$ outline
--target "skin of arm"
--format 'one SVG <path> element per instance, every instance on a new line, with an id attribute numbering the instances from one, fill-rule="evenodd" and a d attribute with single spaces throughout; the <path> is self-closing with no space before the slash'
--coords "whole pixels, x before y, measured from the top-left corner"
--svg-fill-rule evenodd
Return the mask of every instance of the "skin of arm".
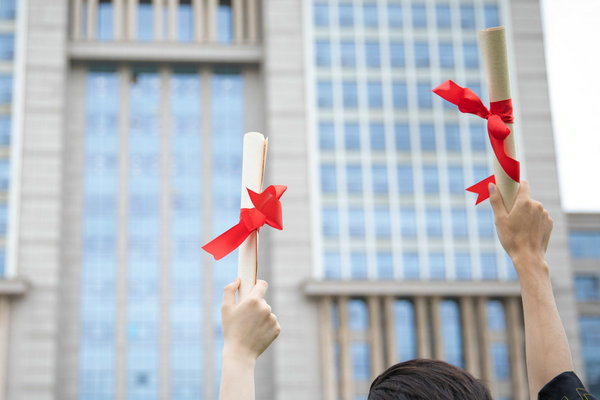
<path id="1" fill-rule="evenodd" d="M 505 207 L 499 191 L 494 184 L 489 184 L 490 200 L 494 212 L 496 227 L 501 244 L 512 259 L 519 278 L 521 289 L 524 316 L 527 370 L 529 385 L 530 399 L 537 399 L 538 392 L 544 385 L 560 373 L 574 370 L 570 350 L 564 328 L 557 309 L 551 285 L 549 269 L 545 259 L 545 254 L 553 225 L 553 221 L 541 203 L 530 198 L 529 182 L 522 181 L 512 210 L 508 212 Z"/>
<path id="2" fill-rule="evenodd" d="M 276 317 L 271 311 L 271 307 L 265 301 L 264 296 L 268 286 L 265 281 L 258 280 L 256 285 L 248 296 L 238 304 L 235 303 L 235 294 L 241 284 L 239 278 L 232 283 L 226 286 L 224 290 L 222 308 L 221 308 L 224 342 L 219 400 L 251 400 L 255 399 L 254 370 L 257 358 L 264 352 L 280 333 L 280 326 Z"/>

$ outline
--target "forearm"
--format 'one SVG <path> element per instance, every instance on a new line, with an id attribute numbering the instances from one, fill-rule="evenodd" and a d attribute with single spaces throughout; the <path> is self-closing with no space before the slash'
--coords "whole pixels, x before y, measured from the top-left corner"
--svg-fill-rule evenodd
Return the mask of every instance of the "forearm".
<path id="1" fill-rule="evenodd" d="M 537 394 L 544 385 L 557 375 L 565 371 L 573 370 L 571 354 L 567 339 L 556 305 L 552 289 L 548 267 L 543 256 L 537 255 L 524 254 L 514 258 L 513 261 L 518 272 L 521 287 L 524 316 L 526 348 L 527 369 L 531 399 L 537 399 Z"/>
<path id="2" fill-rule="evenodd" d="M 255 359 L 239 357 L 235 355 L 231 355 L 224 351 L 223 354 L 223 360 L 221 376 L 219 400 L 255 400 L 254 374 Z"/>

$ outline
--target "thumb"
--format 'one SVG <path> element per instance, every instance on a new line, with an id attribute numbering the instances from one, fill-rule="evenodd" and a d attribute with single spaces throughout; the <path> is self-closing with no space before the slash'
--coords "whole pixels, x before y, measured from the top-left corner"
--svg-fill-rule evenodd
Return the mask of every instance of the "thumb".
<path id="1" fill-rule="evenodd" d="M 235 305 L 235 294 L 238 289 L 240 285 L 240 279 L 239 277 L 231 283 L 224 287 L 222 304 L 223 306 L 230 305 Z"/>
<path id="2" fill-rule="evenodd" d="M 508 211 L 506 209 L 503 201 L 502 196 L 496 185 L 492 183 L 489 183 L 488 188 L 490 196 L 490 202 L 493 210 L 496 217 L 505 217 L 508 215 Z"/>

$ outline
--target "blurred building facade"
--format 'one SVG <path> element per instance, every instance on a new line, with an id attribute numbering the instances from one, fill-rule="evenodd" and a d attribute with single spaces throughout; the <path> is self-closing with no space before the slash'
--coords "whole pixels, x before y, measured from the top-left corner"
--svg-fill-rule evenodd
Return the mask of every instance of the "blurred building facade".
<path id="1" fill-rule="evenodd" d="M 5 399 L 208 399 L 217 398 L 222 340 L 219 311 L 222 287 L 235 278 L 238 263 L 235 253 L 216 263 L 199 246 L 235 223 L 239 209 L 242 134 L 260 130 L 270 137 L 266 184 L 286 184 L 283 232 L 262 231 L 259 276 L 270 281 L 269 300 L 282 323 L 282 336 L 260 359 L 257 370 L 257 399 L 364 399 L 371 379 L 391 363 L 416 357 L 436 357 L 458 365 L 489 382 L 496 399 L 525 399 L 527 395 L 519 288 L 512 265 L 497 242 L 489 204 L 477 205 L 464 188 L 491 173 L 491 156 L 482 120 L 461 114 L 430 94 L 431 88 L 450 78 L 488 98 L 476 37 L 482 27 L 504 25 L 508 28 L 519 156 L 535 197 L 544 203 L 556 221 L 548 256 L 555 291 L 579 372 L 587 369 L 590 382 L 598 379 L 597 303 L 598 277 L 597 259 L 571 262 L 567 221 L 560 206 L 538 1 L 503 0 L 59 0 L 0 0 L 0 8 L 17 9 L 0 28 L 18 37 L 16 61 L 2 61 L 15 76 L 11 149 L 10 214 L 0 316 Z"/>

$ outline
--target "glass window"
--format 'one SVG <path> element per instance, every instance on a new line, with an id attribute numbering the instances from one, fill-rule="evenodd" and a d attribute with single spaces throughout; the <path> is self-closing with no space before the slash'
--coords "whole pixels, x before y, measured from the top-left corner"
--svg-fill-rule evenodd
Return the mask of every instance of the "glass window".
<path id="1" fill-rule="evenodd" d="M 405 65 L 405 54 L 404 43 L 397 41 L 392 41 L 389 46 L 390 50 L 390 63 L 392 67 L 397 68 L 403 68 Z"/>
<path id="2" fill-rule="evenodd" d="M 338 11 L 339 15 L 339 25 L 343 27 L 350 27 L 354 25 L 354 12 L 352 3 L 340 3 Z"/>
<path id="3" fill-rule="evenodd" d="M 326 108 L 331 108 L 333 104 L 333 92 L 332 83 L 327 81 L 319 81 L 317 84 L 317 102 L 319 107 Z"/>
<path id="4" fill-rule="evenodd" d="M 506 327 L 504 309 L 502 302 L 497 300 L 491 300 L 486 303 L 486 314 L 487 326 L 490 331 L 497 332 L 501 332 L 505 331 Z"/>
<path id="5" fill-rule="evenodd" d="M 113 39 L 113 5 L 111 0 L 100 0 L 97 7 L 97 40 L 109 40 Z"/>
<path id="6" fill-rule="evenodd" d="M 483 165 L 475 165 L 473 168 L 473 174 L 474 178 L 473 178 L 475 182 L 478 182 L 488 177 L 488 170 L 487 166 Z"/>
<path id="7" fill-rule="evenodd" d="M 433 124 L 426 123 L 428 124 L 420 124 L 420 135 L 421 151 L 435 151 L 436 147 L 435 132 Z"/>
<path id="8" fill-rule="evenodd" d="M 363 189 L 362 178 L 362 169 L 360 165 L 348 165 L 346 168 L 347 189 L 349 193 L 362 193 Z"/>
<path id="9" fill-rule="evenodd" d="M 351 331 L 355 332 L 366 331 L 369 327 L 368 310 L 365 301 L 358 299 L 353 299 L 348 302 L 348 326 Z"/>
<path id="10" fill-rule="evenodd" d="M 350 256 L 351 272 L 351 279 L 367 279 L 367 263 L 366 254 L 363 252 L 351 252 Z"/>
<path id="11" fill-rule="evenodd" d="M 400 4 L 396 4 L 388 3 L 388 23 L 391 28 L 400 28 L 403 26 L 403 22 L 402 9 Z"/>
<path id="12" fill-rule="evenodd" d="M 415 280 L 419 279 L 420 274 L 420 270 L 419 259 L 418 253 L 404 252 L 403 255 L 403 263 L 404 279 L 409 280 Z"/>
<path id="13" fill-rule="evenodd" d="M 590 231 L 574 230 L 569 233 L 569 240 L 571 256 L 576 259 L 600 259 L 600 231 Z"/>
<path id="14" fill-rule="evenodd" d="M 322 221 L 323 235 L 326 237 L 335 237 L 339 235 L 339 229 L 338 212 L 337 208 L 333 207 L 325 207 L 322 211 Z"/>
<path id="15" fill-rule="evenodd" d="M 329 25 L 329 5 L 326 3 L 314 3 L 314 25 L 320 27 L 324 27 Z"/>
<path id="16" fill-rule="evenodd" d="M 460 13 L 461 27 L 464 29 L 473 29 L 475 26 L 475 14 L 474 7 L 471 5 L 464 4 L 460 6 Z"/>
<path id="17" fill-rule="evenodd" d="M 416 358 L 416 332 L 414 311 L 412 303 L 407 300 L 395 300 L 393 307 L 393 313 L 394 329 L 396 348 L 396 357 L 399 362 L 410 360 Z"/>
<path id="18" fill-rule="evenodd" d="M 400 218 L 401 232 L 403 236 L 408 237 L 416 237 L 417 233 L 417 229 L 416 214 L 415 209 L 411 207 L 402 207 L 400 210 Z"/>
<path id="19" fill-rule="evenodd" d="M 13 77 L 10 75 L 0 75 L 0 103 L 6 104 L 12 102 L 12 97 Z"/>
<path id="20" fill-rule="evenodd" d="M 600 301 L 600 277 L 593 275 L 576 275 L 575 280 L 575 289 L 576 297 L 578 301 L 583 301 L 587 302 L 594 301 Z"/>
<path id="21" fill-rule="evenodd" d="M 408 105 L 407 104 L 407 86 L 405 82 L 393 82 L 392 87 L 392 92 L 394 108 L 399 109 L 406 109 Z"/>
<path id="22" fill-rule="evenodd" d="M 493 280 L 498 278 L 497 258 L 495 253 L 482 253 L 481 256 L 481 269 L 482 279 L 487 280 Z"/>
<path id="23" fill-rule="evenodd" d="M 384 194 L 388 192 L 388 188 L 387 167 L 384 165 L 373 165 L 372 169 L 373 189 L 374 193 L 379 194 Z"/>
<path id="24" fill-rule="evenodd" d="M 468 233 L 467 216 L 466 210 L 457 208 L 453 208 L 451 212 L 452 216 L 452 231 L 454 236 L 458 238 L 463 238 L 467 237 Z"/>
<path id="25" fill-rule="evenodd" d="M 465 188 L 463 177 L 463 171 L 461 166 L 448 166 L 448 173 L 449 189 L 450 193 L 457 194 L 461 194 L 464 192 Z"/>
<path id="26" fill-rule="evenodd" d="M 367 342 L 351 342 L 350 347 L 350 351 L 352 362 L 352 376 L 353 380 L 360 381 L 368 381 L 370 378 L 370 359 L 369 346 Z"/>
<path id="27" fill-rule="evenodd" d="M 375 68 L 380 66 L 380 52 L 379 43 L 374 41 L 366 41 L 365 44 L 365 51 L 366 63 L 367 67 Z"/>
<path id="28" fill-rule="evenodd" d="M 14 50 L 15 40 L 13 34 L 0 34 L 0 60 L 12 60 L 14 57 Z"/>
<path id="29" fill-rule="evenodd" d="M 493 237 L 495 234 L 494 221 L 492 212 L 489 207 L 483 208 L 485 207 L 478 207 L 477 210 L 477 214 L 478 232 L 480 236 L 485 237 Z"/>
<path id="30" fill-rule="evenodd" d="M 413 4 L 411 8 L 412 14 L 412 22 L 413 28 L 425 28 L 427 25 L 426 13 L 426 9 L 424 4 Z"/>
<path id="31" fill-rule="evenodd" d="M 336 186 L 336 167 L 332 164 L 323 164 L 321 167 L 321 188 L 322 192 L 327 193 L 335 193 L 337 189 Z"/>
<path id="32" fill-rule="evenodd" d="M 417 90 L 418 104 L 419 108 L 426 109 L 432 109 L 432 94 L 430 84 L 423 82 L 418 82 L 417 85 Z"/>
<path id="33" fill-rule="evenodd" d="M 335 147 L 335 143 L 334 126 L 332 122 L 319 122 L 319 146 L 321 150 L 333 150 Z"/>
<path id="34" fill-rule="evenodd" d="M 430 62 L 429 59 L 429 47 L 427 42 L 414 42 L 415 65 L 417 67 L 429 67 Z"/>
<path id="35" fill-rule="evenodd" d="M 10 115 L 0 116 L 0 145 L 7 146 L 10 144 L 12 123 Z"/>
<path id="36" fill-rule="evenodd" d="M 353 41 L 340 41 L 340 54 L 341 60 L 340 62 L 342 67 L 354 67 L 356 64 L 356 60 L 355 45 Z"/>
<path id="37" fill-rule="evenodd" d="M 317 41 L 315 44 L 315 50 L 316 64 L 319 66 L 331 66 L 331 47 L 329 41 Z"/>
<path id="38" fill-rule="evenodd" d="M 357 237 L 364 236 L 365 230 L 365 226 L 364 211 L 362 208 L 352 207 L 348 210 L 349 214 L 349 233 L 351 237 Z"/>
<path id="39" fill-rule="evenodd" d="M 494 368 L 494 374 L 496 379 L 501 380 L 506 380 L 510 378 L 509 358 L 507 345 L 503 342 L 498 343 L 491 343 L 491 354 L 493 362 Z"/>
<path id="40" fill-rule="evenodd" d="M 453 123 L 445 124 L 445 134 L 446 150 L 451 151 L 461 151 L 461 145 L 460 132 L 458 124 Z"/>
<path id="41" fill-rule="evenodd" d="M 479 68 L 479 52 L 478 48 L 477 43 L 473 42 L 463 43 L 464 66 L 467 68 Z"/>
<path id="42" fill-rule="evenodd" d="M 439 42 L 439 60 L 441 68 L 454 68 L 454 52 L 453 47 L 451 42 Z"/>
<path id="43" fill-rule="evenodd" d="M 377 5 L 375 4 L 364 4 L 363 9 L 364 25 L 367 27 L 376 27 L 378 26 L 378 22 Z"/>
<path id="44" fill-rule="evenodd" d="M 344 81 L 342 84 L 343 100 L 343 104 L 345 108 L 358 108 L 358 90 L 356 82 L 352 81 Z"/>
<path id="45" fill-rule="evenodd" d="M 463 252 L 457 252 L 454 257 L 455 271 L 455 275 L 457 280 L 471 280 L 471 258 L 469 253 Z"/>
<path id="46" fill-rule="evenodd" d="M 397 169 L 398 187 L 399 193 L 404 194 L 411 194 L 414 192 L 414 188 L 412 166 L 408 165 L 399 165 Z"/>
<path id="47" fill-rule="evenodd" d="M 467 83 L 467 87 L 471 89 L 474 93 L 476 93 L 478 97 L 482 98 L 482 89 L 481 84 L 477 81 L 468 81 Z M 480 124 L 483 126 L 485 126 L 485 121 L 481 121 Z"/>
<path id="48" fill-rule="evenodd" d="M 324 253 L 323 261 L 324 265 L 324 274 L 326 279 L 333 279 L 337 280 L 341 278 L 341 260 L 339 252 L 328 251 Z"/>
<path id="49" fill-rule="evenodd" d="M 410 132 L 409 127 L 407 123 L 397 123 L 394 128 L 395 130 L 395 142 L 397 150 L 410 150 L 411 146 L 410 145 Z"/>
<path id="50" fill-rule="evenodd" d="M 141 41 L 150 41 L 154 40 L 154 17 L 153 6 L 151 0 L 140 0 L 138 4 L 137 23 L 137 39 Z"/>
<path id="51" fill-rule="evenodd" d="M 394 278 L 394 268 L 393 257 L 390 252 L 378 252 L 376 257 L 377 259 L 377 275 L 379 279 L 385 279 L 390 280 Z"/>
<path id="52" fill-rule="evenodd" d="M 382 86 L 380 82 L 370 81 L 367 85 L 368 97 L 368 101 L 369 107 L 377 109 L 382 107 L 383 103 L 382 94 Z"/>
<path id="53" fill-rule="evenodd" d="M 390 224 L 390 212 L 388 207 L 377 207 L 374 209 L 375 227 L 375 233 L 378 238 L 385 238 L 390 237 L 390 233 L 391 229 Z"/>
<path id="54" fill-rule="evenodd" d="M 345 148 L 348 150 L 358 150 L 360 147 L 360 132 L 358 123 L 352 122 L 344 124 Z"/>
<path id="55" fill-rule="evenodd" d="M 217 17 L 217 38 L 219 43 L 231 43 L 233 40 L 233 14 L 232 9 L 231 0 L 219 0 L 218 12 Z"/>
<path id="56" fill-rule="evenodd" d="M 439 187 L 438 170 L 436 166 L 423 166 L 423 180 L 424 192 L 428 194 L 435 193 L 439 193 Z"/>
<path id="57" fill-rule="evenodd" d="M 595 316 L 580 316 L 579 320 L 581 340 L 582 352 L 586 369 L 586 376 L 587 380 L 586 385 L 588 390 L 593 393 L 600 393 L 600 351 L 598 351 L 598 345 L 600 342 L 600 316 L 593 315 Z"/>
<path id="58" fill-rule="evenodd" d="M 475 123 L 471 123 L 469 126 L 471 149 L 474 151 L 486 151 L 486 141 L 488 137 L 487 133 L 483 124 Z"/>
<path id="59" fill-rule="evenodd" d="M 445 280 L 445 261 L 443 253 L 430 253 L 429 256 L 429 271 L 430 279 L 435 280 Z"/>
<path id="60" fill-rule="evenodd" d="M 485 28 L 501 26 L 500 22 L 499 10 L 497 5 L 488 4 L 484 6 Z"/>
<path id="61" fill-rule="evenodd" d="M 16 0 L 2 0 L 4 1 L 0 1 L 0 19 L 3 19 L 14 20 L 16 15 Z"/>
<path id="62" fill-rule="evenodd" d="M 194 37 L 194 17 L 193 8 L 190 0 L 180 0 L 178 5 L 177 12 L 177 39 L 182 42 L 189 42 L 193 41 Z"/>
<path id="63" fill-rule="evenodd" d="M 439 209 L 427 208 L 426 211 L 426 221 L 427 233 L 429 237 L 441 237 L 443 232 L 442 229 L 442 222 L 441 213 Z"/>
<path id="64" fill-rule="evenodd" d="M 374 150 L 385 150 L 386 143 L 385 142 L 385 134 L 384 125 L 381 123 L 370 123 L 369 126 L 370 139 L 371 149 Z"/>
<path id="65" fill-rule="evenodd" d="M 450 300 L 445 300 L 440 303 L 439 310 L 439 318 L 441 322 L 441 326 L 444 358 L 449 363 L 463 368 L 463 358 L 462 337 L 459 307 L 456 301 Z"/>
<path id="66" fill-rule="evenodd" d="M 438 4 L 436 7 L 436 19 L 438 28 L 446 29 L 451 27 L 451 19 L 450 8 L 448 4 Z"/>

